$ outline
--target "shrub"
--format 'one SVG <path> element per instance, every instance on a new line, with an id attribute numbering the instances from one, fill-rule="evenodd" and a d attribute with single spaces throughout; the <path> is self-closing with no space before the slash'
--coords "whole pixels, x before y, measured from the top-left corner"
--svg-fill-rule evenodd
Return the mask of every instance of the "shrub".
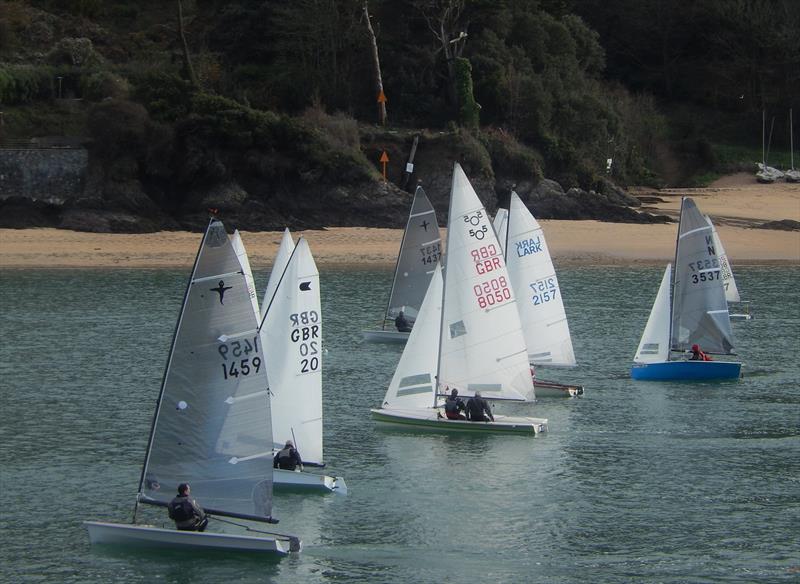
<path id="1" fill-rule="evenodd" d="M 0 67 L 0 103 L 13 104 L 21 104 L 30 103 L 38 99 L 45 99 L 52 96 L 53 81 L 55 77 L 55 71 L 50 67 L 23 65 L 6 65 Z"/>
<path id="2" fill-rule="evenodd" d="M 123 155 L 139 157 L 144 151 L 148 129 L 150 123 L 147 111 L 139 104 L 124 100 L 108 100 L 96 105 L 89 111 L 88 126 L 92 139 L 92 148 L 97 156 L 107 161 L 113 160 Z"/>
<path id="3" fill-rule="evenodd" d="M 91 101 L 99 101 L 108 97 L 118 99 L 123 99 L 128 97 L 129 87 L 127 80 L 108 71 L 99 71 L 82 77 L 81 80 L 81 94 L 84 99 Z"/>

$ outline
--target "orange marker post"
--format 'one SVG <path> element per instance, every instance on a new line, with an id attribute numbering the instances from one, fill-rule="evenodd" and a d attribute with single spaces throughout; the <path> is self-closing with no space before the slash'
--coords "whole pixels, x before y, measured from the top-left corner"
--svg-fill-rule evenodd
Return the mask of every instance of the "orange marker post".
<path id="1" fill-rule="evenodd" d="M 386 151 L 384 150 L 380 158 L 380 161 L 382 165 L 382 168 L 383 178 L 386 183 L 387 178 L 386 171 L 386 166 L 389 160 L 389 158 Z"/>

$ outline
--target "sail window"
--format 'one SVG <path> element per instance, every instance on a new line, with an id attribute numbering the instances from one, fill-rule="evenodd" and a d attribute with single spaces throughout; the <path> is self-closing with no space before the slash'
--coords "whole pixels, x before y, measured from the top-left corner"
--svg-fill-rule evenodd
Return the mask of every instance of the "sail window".
<path id="1" fill-rule="evenodd" d="M 450 337 L 451 339 L 459 337 L 467 334 L 466 328 L 463 320 L 450 324 L 449 329 Z"/>

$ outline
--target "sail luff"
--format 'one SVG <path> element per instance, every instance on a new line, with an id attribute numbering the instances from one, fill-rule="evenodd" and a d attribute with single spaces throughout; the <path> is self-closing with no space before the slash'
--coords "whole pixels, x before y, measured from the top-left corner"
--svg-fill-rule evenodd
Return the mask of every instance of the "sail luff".
<path id="1" fill-rule="evenodd" d="M 293 252 L 295 245 L 288 227 L 283 232 L 280 244 L 271 268 L 260 309 L 260 320 L 263 320 L 266 311 L 278 285 L 280 279 Z"/>
<path id="2" fill-rule="evenodd" d="M 203 246 L 202 240 L 201 244 L 198 248 L 190 277 L 187 283 L 180 311 L 173 331 L 173 335 L 168 356 L 163 375 L 158 397 L 156 402 L 156 406 L 151 423 L 151 427 L 145 457 L 140 475 L 140 479 L 138 488 L 138 492 L 141 493 L 145 478 L 145 473 L 150 456 L 158 415 L 162 404 L 167 377 L 175 350 L 175 345 L 179 328 L 184 315 L 186 305 L 189 294 L 196 272 L 200 256 Z M 208 234 L 210 227 L 215 220 L 210 219 L 203 237 L 204 242 Z"/>
<path id="3" fill-rule="evenodd" d="M 714 240 L 714 244 L 720 264 L 722 281 L 725 293 L 726 300 L 730 303 L 740 302 L 741 300 L 730 261 L 725 250 L 717 230 L 710 217 L 706 215 L 706 219 L 711 226 Z"/>

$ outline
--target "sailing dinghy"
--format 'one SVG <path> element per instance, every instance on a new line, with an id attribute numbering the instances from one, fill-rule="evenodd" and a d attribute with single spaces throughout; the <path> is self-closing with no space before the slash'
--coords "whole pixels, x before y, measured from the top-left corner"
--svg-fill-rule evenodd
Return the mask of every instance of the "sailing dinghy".
<path id="1" fill-rule="evenodd" d="M 259 314 L 259 322 L 263 321 L 267 309 L 274 295 L 280 280 L 286 268 L 294 250 L 295 244 L 288 228 L 285 228 L 267 281 Z"/>
<path id="2" fill-rule="evenodd" d="M 432 275 L 434 267 L 441 256 L 441 239 L 435 211 L 423 189 L 418 186 L 415 193 L 397 260 L 387 307 L 380 330 L 366 330 L 362 331 L 365 340 L 371 342 L 405 343 L 409 336 L 409 332 L 401 332 L 395 329 L 394 322 L 401 311 L 409 322 L 413 324 L 418 318 L 418 312 Z"/>
<path id="3" fill-rule="evenodd" d="M 501 239 L 511 284 L 514 290 L 534 381 L 536 397 L 573 397 L 584 394 L 583 386 L 562 384 L 537 378 L 534 372 L 537 365 L 572 367 L 577 365 L 559 283 L 541 226 L 516 193 L 512 191 L 505 221 L 501 224 L 505 239 Z"/>
<path id="4" fill-rule="evenodd" d="M 712 228 L 698 209 L 692 199 L 687 197 L 682 202 L 676 249 L 674 277 L 670 264 L 666 269 L 635 357 L 631 373 L 633 380 L 689 380 L 734 379 L 740 377 L 741 363 L 728 361 L 704 361 L 687 359 L 691 346 L 697 343 L 706 354 L 733 355 L 733 339 L 723 285 L 720 263 L 715 249 Z"/>
<path id="5" fill-rule="evenodd" d="M 743 305 L 743 313 L 729 313 L 730 320 L 750 320 L 752 316 L 749 309 L 749 302 L 745 301 L 741 301 L 740 294 L 733 273 L 731 265 L 716 228 L 708 215 L 706 215 L 706 219 L 712 228 L 712 233 L 714 240 L 714 245 L 719 261 L 723 286 L 725 293 L 725 298 L 729 305 L 734 303 Z"/>
<path id="6" fill-rule="evenodd" d="M 306 240 L 300 237 L 289 258 L 282 273 L 277 275 L 273 295 L 262 308 L 265 314 L 261 327 L 261 342 L 268 356 L 267 367 L 271 397 L 272 429 L 275 450 L 280 450 L 291 439 L 303 458 L 304 466 L 323 467 L 322 356 L 321 305 L 319 281 L 319 273 Z M 310 472 L 273 469 L 274 488 L 288 488 L 347 494 L 345 479 Z"/>
<path id="7" fill-rule="evenodd" d="M 262 524 L 277 523 L 272 517 L 272 438 L 265 362 L 245 273 L 221 221 L 212 218 L 204 235 L 183 302 L 157 404 L 140 479 L 132 524 L 85 521 L 91 543 L 197 550 L 233 550 L 258 552 L 281 556 L 301 549 L 299 538 L 277 534 L 221 518 L 232 518 Z M 186 531 L 136 524 L 139 504 L 166 507 L 181 482 L 189 482 L 193 494 L 211 519 L 211 530 L 217 521 L 234 524 L 256 535 Z"/>
<path id="8" fill-rule="evenodd" d="M 499 243 L 485 210 L 460 166 L 455 164 L 450 203 L 445 274 L 437 264 L 421 308 L 417 325 L 413 328 L 380 409 L 371 410 L 373 418 L 382 423 L 450 432 L 510 433 L 537 434 L 547 430 L 547 420 L 542 418 L 495 415 L 495 421 L 479 422 L 446 419 L 439 411 L 444 395 L 456 387 L 465 400 L 479 391 L 488 400 L 532 401 L 535 395 L 527 357 L 527 352 L 513 293 Z"/>

